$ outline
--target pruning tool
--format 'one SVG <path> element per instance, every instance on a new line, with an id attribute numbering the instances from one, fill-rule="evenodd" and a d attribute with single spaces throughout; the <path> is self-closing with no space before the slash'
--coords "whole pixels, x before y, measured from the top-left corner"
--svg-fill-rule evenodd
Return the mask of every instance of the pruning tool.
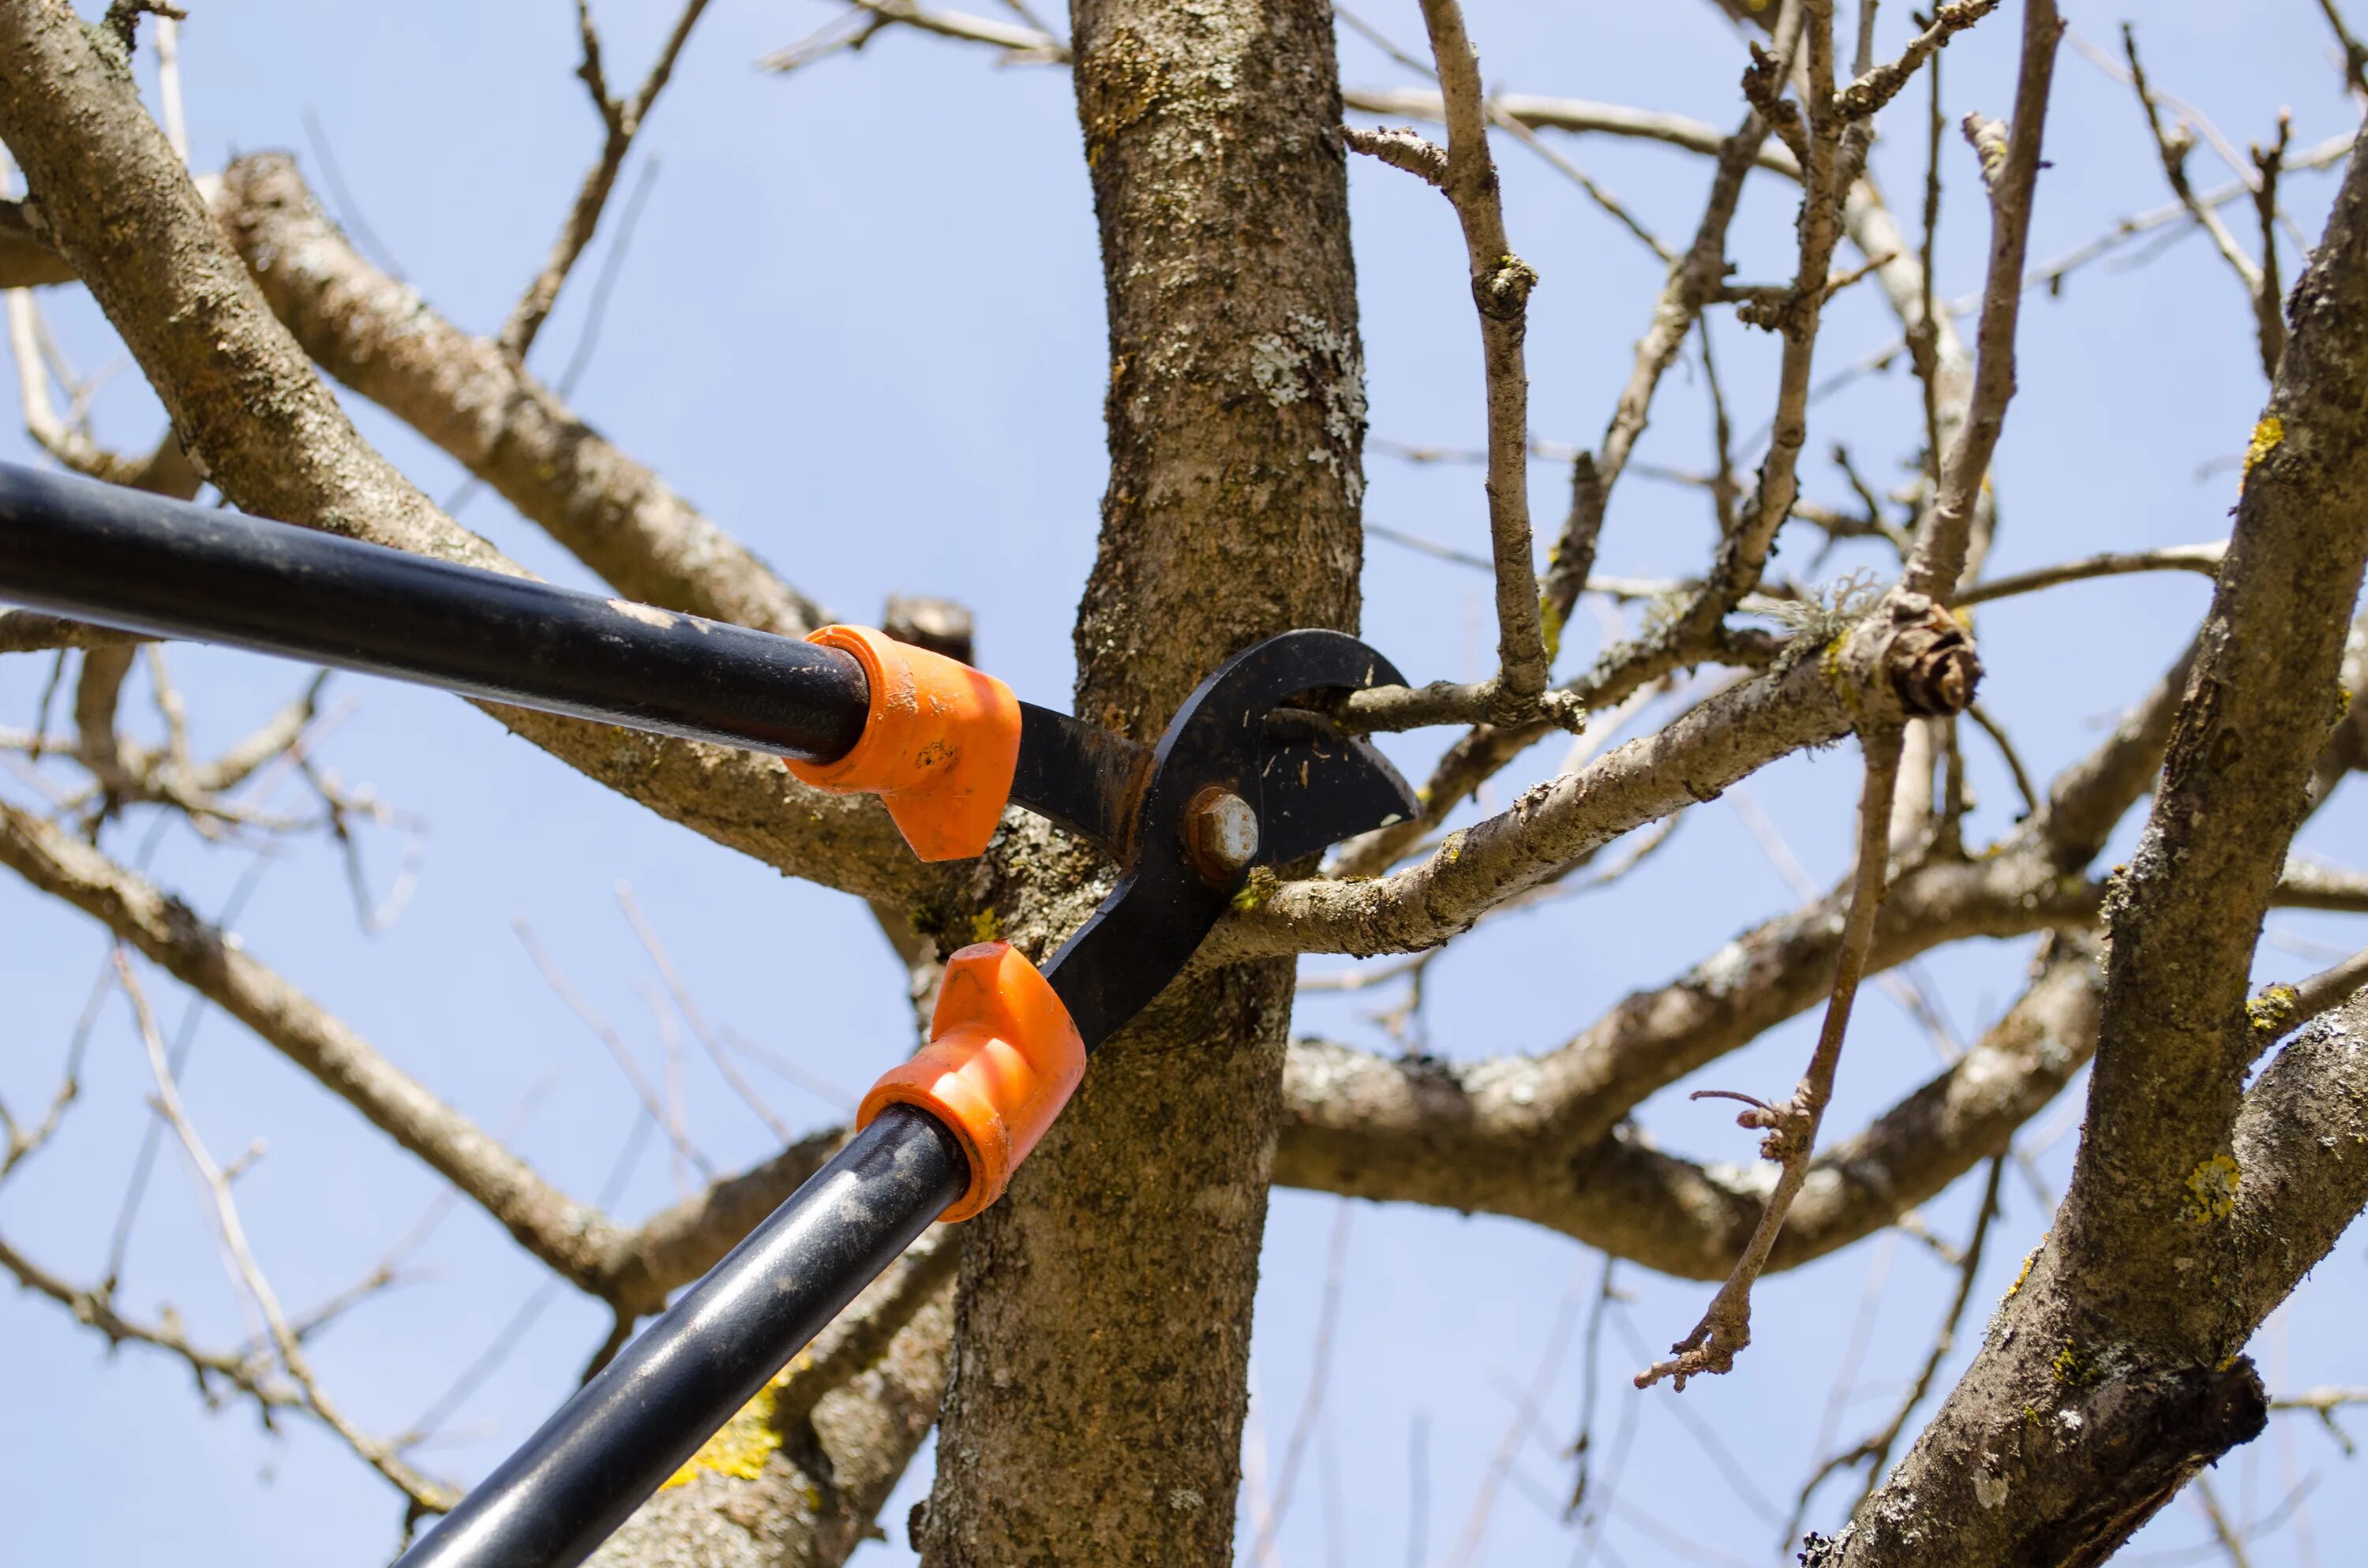
<path id="1" fill-rule="evenodd" d="M 481 699 L 773 754 L 801 780 L 825 790 L 879 794 L 913 852 L 928 861 L 983 854 L 1008 803 L 1031 811 L 1099 846 L 1121 871 L 1110 893 L 1041 968 L 1002 941 L 965 947 L 947 962 L 928 1044 L 871 1088 L 843 1149 L 592 1379 L 401 1560 L 396 1568 L 555 1568 L 582 1562 L 932 1221 L 968 1220 L 995 1201 L 1071 1096 L 1092 1053 L 1178 974 L 1255 868 L 1279 866 L 1417 812 L 1407 783 L 1369 744 L 1343 733 L 1319 710 L 1326 694 L 1403 681 L 1386 659 L 1349 635 L 1322 629 L 1286 631 L 1234 654 L 1201 683 L 1152 746 L 1019 699 L 994 676 L 869 629 L 830 625 L 799 641 L 96 483 L 0 465 L 0 595 L 31 607 L 137 633 L 216 642 L 439 687 Z"/>

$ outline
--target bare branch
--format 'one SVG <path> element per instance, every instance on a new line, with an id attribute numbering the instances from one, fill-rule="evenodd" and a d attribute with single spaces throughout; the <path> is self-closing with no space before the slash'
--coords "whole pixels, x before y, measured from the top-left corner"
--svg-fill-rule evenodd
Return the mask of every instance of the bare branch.
<path id="1" fill-rule="evenodd" d="M 1374 131 L 1348 125 L 1343 130 L 1344 140 L 1350 150 L 1368 155 L 1422 179 L 1443 191 L 1447 181 L 1448 153 L 1409 129 L 1386 128 Z"/>
<path id="2" fill-rule="evenodd" d="M 2195 572 L 2210 578 L 2217 575 L 2227 549 L 2226 541 L 2208 542 L 2139 551 L 2108 552 L 1970 585 L 1949 596 L 1951 605 L 1960 608 L 2021 595 L 2072 582 L 2113 575 L 2166 571 Z"/>
<path id="3" fill-rule="evenodd" d="M 1852 119 L 1873 115 L 1906 85 L 1927 61 L 1958 32 L 1966 29 L 1996 9 L 1999 0 L 1947 0 L 1937 7 L 1931 23 L 1914 38 L 1899 57 L 1865 72 L 1836 96 L 1837 108 Z"/>
<path id="4" fill-rule="evenodd" d="M 515 306 L 496 339 L 503 352 L 521 361 L 536 338 L 574 265 L 593 235 L 622 164 L 651 107 L 668 81 L 679 53 L 709 0 L 688 0 L 647 77 L 631 100 L 620 101 L 609 95 L 603 70 L 598 39 L 586 0 L 576 0 L 584 57 L 578 74 L 585 82 L 606 131 L 600 154 L 586 176 L 571 211 L 541 269 Z"/>
<path id="5" fill-rule="evenodd" d="M 1538 883 L 1588 849 L 1691 803 L 1706 799 L 1770 761 L 1805 745 L 1825 744 L 1888 714 L 1956 711 L 1969 699 L 1979 668 L 1960 626 L 1920 597 L 1894 596 L 1837 634 L 1819 653 L 1803 645 L 1770 671 L 1713 697 L 1650 738 L 1631 742 L 1587 767 L 1532 789 L 1508 812 L 1455 834 L 1421 866 L 1372 881 L 1309 881 L 1249 891 L 1247 909 L 1221 926 L 1202 950 L 1202 963 L 1281 952 L 1340 950 L 1362 955 L 1429 947 L 1461 932 L 1489 907 Z"/>
<path id="6" fill-rule="evenodd" d="M 358 1429 L 328 1398 L 250 1247 L 225 1172 L 213 1159 L 183 1108 L 166 1058 L 165 1049 L 127 954 L 117 949 L 117 981 L 132 1005 L 157 1091 L 157 1106 L 177 1136 L 207 1202 L 217 1236 L 233 1267 L 233 1281 L 263 1314 L 280 1366 L 296 1387 L 305 1407 L 420 1509 L 447 1511 L 458 1498 L 458 1493 L 420 1474 L 397 1456 L 391 1446 Z"/>
<path id="7" fill-rule="evenodd" d="M 1535 273 L 1510 252 L 1486 131 L 1488 116 L 1474 49 L 1457 0 L 1423 0 L 1422 9 L 1438 68 L 1446 113 L 1448 145 L 1442 188 L 1456 210 L 1463 233 L 1473 296 L 1480 316 L 1486 375 L 1489 460 L 1486 483 L 1493 558 L 1496 565 L 1498 670 L 1489 684 L 1508 703 L 1506 719 L 1518 719 L 1545 694 L 1548 655 L 1540 620 L 1527 483 L 1528 381 L 1523 354 L 1528 296 L 1537 280 Z"/>
<path id="8" fill-rule="evenodd" d="M 2274 379 L 2277 358 L 2283 345 L 2283 329 L 2277 296 L 2270 293 L 2267 322 L 2262 323 L 2261 313 L 2265 282 L 2274 285 L 2262 266 L 2249 257 L 2214 208 L 2198 199 L 2185 164 L 2195 139 L 2183 119 L 2175 129 L 2164 126 L 2159 99 L 2146 78 L 2136 48 L 2134 24 L 2123 23 L 2123 39 L 2130 82 L 2138 97 L 2169 184 L 2190 216 L 2209 236 L 2243 287 L 2260 325 L 2260 348 L 2265 375 Z"/>
<path id="9" fill-rule="evenodd" d="M 1957 587 L 1968 557 L 1976 510 L 2015 383 L 2015 345 L 2023 269 L 2056 47 L 2064 27 L 2052 0 L 2027 0 L 2012 126 L 1998 147 L 1997 157 L 1984 156 L 1985 177 L 1990 192 L 1991 242 L 1973 382 L 1966 415 L 1940 469 L 1939 492 L 1922 527 L 1905 582 L 1915 590 L 1945 596 Z"/>
<path id="10" fill-rule="evenodd" d="M 76 906 L 244 1024 L 481 1205 L 535 1256 L 587 1289 L 599 1289 L 605 1255 L 621 1240 L 615 1226 L 556 1191 L 495 1141 L 393 1065 L 363 1040 L 193 912 L 87 846 L 31 814 L 0 803 L 0 860 L 39 890 Z"/>
<path id="11" fill-rule="evenodd" d="M 1780 1162 L 1782 1169 L 1748 1244 L 1696 1327 L 1672 1347 L 1676 1357 L 1638 1374 L 1634 1381 L 1641 1390 L 1668 1376 L 1680 1392 L 1691 1376 L 1731 1370 L 1736 1355 L 1749 1344 L 1750 1289 L 1765 1267 L 1783 1223 L 1808 1175 L 1817 1132 L 1830 1097 L 1855 994 L 1865 966 L 1888 876 L 1888 833 L 1899 767 L 1902 734 L 1897 726 L 1861 732 L 1866 772 L 1860 804 L 1858 861 L 1828 1006 L 1811 1061 L 1793 1096 L 1778 1105 L 1753 1102 L 1737 1125 L 1764 1131 L 1761 1157 Z"/>

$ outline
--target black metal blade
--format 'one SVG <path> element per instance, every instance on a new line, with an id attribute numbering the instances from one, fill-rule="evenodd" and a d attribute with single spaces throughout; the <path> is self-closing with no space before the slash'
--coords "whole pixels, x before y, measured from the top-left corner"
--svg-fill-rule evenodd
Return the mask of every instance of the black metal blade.
<path id="1" fill-rule="evenodd" d="M 1414 790 L 1399 772 L 1369 742 L 1344 733 L 1322 716 L 1300 710 L 1279 710 L 1268 719 L 1268 742 L 1260 766 L 1259 846 L 1255 864 L 1283 865 L 1354 835 L 1411 818 L 1419 809 Z"/>
<path id="2" fill-rule="evenodd" d="M 1126 861 L 1131 845 L 1131 818 L 1150 769 L 1152 749 L 1062 713 L 1022 702 L 1020 751 L 1011 790 L 1011 801 L 1090 840 L 1116 859 Z"/>
<path id="3" fill-rule="evenodd" d="M 1029 769 L 1031 736 L 1042 778 L 1030 786 L 1053 809 L 1014 790 L 1014 798 L 1110 846 L 1121 846 L 1125 875 L 1093 915 L 1042 968 L 1091 1051 L 1120 1028 L 1175 977 L 1226 908 L 1250 867 L 1222 881 L 1206 878 L 1190 857 L 1186 826 L 1190 802 L 1212 786 L 1237 793 L 1259 810 L 1261 847 L 1252 863 L 1280 863 L 1415 811 L 1413 792 L 1380 755 L 1317 714 L 1283 706 L 1301 694 L 1403 683 L 1398 672 L 1373 650 L 1342 632 L 1304 629 L 1269 638 L 1228 660 L 1186 699 L 1144 767 L 1137 749 L 1062 716 L 1023 707 L 1022 772 Z M 1057 770 L 1084 771 L 1076 761 L 1058 761 L 1061 750 L 1099 770 L 1098 782 L 1087 790 Z"/>

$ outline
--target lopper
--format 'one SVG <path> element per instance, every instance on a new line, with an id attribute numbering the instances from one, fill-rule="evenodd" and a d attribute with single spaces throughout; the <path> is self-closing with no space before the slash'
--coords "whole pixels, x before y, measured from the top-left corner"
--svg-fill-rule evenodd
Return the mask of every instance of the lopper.
<path id="1" fill-rule="evenodd" d="M 1407 784 L 1366 742 L 1345 734 L 1319 711 L 1326 695 L 1403 680 L 1378 653 L 1337 631 L 1289 631 L 1236 653 L 1199 685 L 1153 747 L 1018 699 L 1000 680 L 862 627 L 827 626 L 801 642 L 99 484 L 0 465 L 0 597 L 132 632 L 233 645 L 444 687 L 481 699 L 774 754 L 803 782 L 832 791 L 877 793 L 916 856 L 940 861 L 983 854 L 1008 803 L 1037 813 L 1098 845 L 1121 869 L 1111 893 L 1041 968 L 1004 942 L 966 947 L 948 960 L 927 1046 L 872 1086 L 842 1150 L 580 1390 L 402 1559 L 396 1568 L 559 1568 L 582 1562 L 932 1221 L 970 1219 L 994 1202 L 1072 1096 L 1091 1054 L 1179 973 L 1255 867 L 1281 865 L 1417 811 Z"/>

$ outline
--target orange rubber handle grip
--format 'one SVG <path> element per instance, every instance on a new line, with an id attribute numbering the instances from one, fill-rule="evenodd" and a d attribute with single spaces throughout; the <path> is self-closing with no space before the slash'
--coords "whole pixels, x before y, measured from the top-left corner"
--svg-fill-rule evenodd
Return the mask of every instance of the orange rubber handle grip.
<path id="1" fill-rule="evenodd" d="M 924 1110 L 943 1123 L 962 1145 L 973 1173 L 969 1188 L 939 1217 L 945 1221 L 966 1221 L 993 1203 L 1066 1104 L 1085 1071 L 1086 1048 L 1063 1003 L 1035 966 L 1007 943 L 991 942 L 961 949 L 948 963 L 932 1021 L 930 1042 L 916 1055 L 882 1076 L 865 1096 L 858 1113 L 858 1127 L 867 1126 L 886 1106 L 904 1103 Z"/>
<path id="2" fill-rule="evenodd" d="M 872 629 L 834 624 L 813 632 L 806 641 L 848 653 L 862 665 L 871 694 L 866 726 L 855 747 L 837 761 L 820 765 L 788 759 L 789 771 L 803 782 L 834 793 L 878 793 L 914 853 L 928 861 L 965 858 L 983 854 L 1002 815 L 1016 771 L 1020 740 L 1019 703 L 1006 684 L 944 655 L 897 642 Z"/>

